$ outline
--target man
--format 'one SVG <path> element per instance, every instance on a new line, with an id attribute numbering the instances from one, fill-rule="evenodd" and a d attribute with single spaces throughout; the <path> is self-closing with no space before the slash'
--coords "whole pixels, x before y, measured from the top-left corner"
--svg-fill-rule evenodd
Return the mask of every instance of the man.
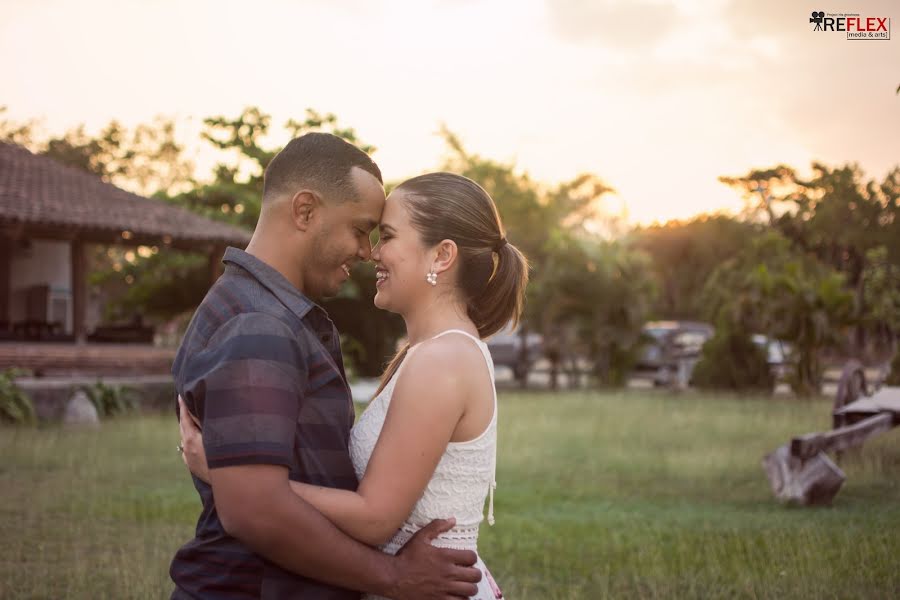
<path id="1" fill-rule="evenodd" d="M 272 161 L 265 172 L 262 208 L 257 227 L 245 252 L 230 247 L 224 256 L 225 272 L 210 290 L 191 321 L 173 365 L 176 389 L 202 426 L 211 484 L 193 478 L 204 505 L 194 538 L 178 551 L 169 570 L 176 587 L 171 598 L 289 598 L 341 600 L 359 598 L 358 590 L 404 600 L 474 595 L 480 575 L 474 553 L 433 548 L 427 541 L 452 526 L 452 522 L 436 521 L 423 530 L 394 558 L 348 538 L 290 490 L 289 480 L 353 490 L 357 484 L 347 446 L 354 415 L 337 333 L 324 311 L 311 300 L 336 294 L 357 261 L 370 259 L 369 235 L 380 219 L 385 199 L 380 170 L 363 151 L 329 134 L 307 134 L 290 142 Z"/>

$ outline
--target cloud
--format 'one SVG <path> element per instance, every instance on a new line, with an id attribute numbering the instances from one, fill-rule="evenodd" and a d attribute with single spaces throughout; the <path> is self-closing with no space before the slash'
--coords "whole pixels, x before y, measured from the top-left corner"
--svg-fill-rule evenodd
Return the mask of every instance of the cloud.
<path id="1" fill-rule="evenodd" d="M 794 6 L 775 0 L 758 0 L 754 2 L 735 2 L 722 14 L 735 39 L 746 40 L 764 33 L 775 40 L 781 49 L 779 60 L 766 63 L 753 71 L 752 83 L 760 93 L 761 109 L 779 115 L 786 128 L 785 134 L 802 139 L 812 157 L 830 162 L 858 161 L 874 175 L 882 173 L 898 160 L 900 145 L 893 133 L 900 128 L 900 102 L 894 92 L 900 79 L 896 66 L 896 41 L 848 41 L 845 34 L 838 32 L 814 32 L 808 21 L 812 10 L 857 13 L 861 16 L 897 16 L 897 3 L 886 0 L 866 0 L 835 8 L 827 3 Z"/>
<path id="2" fill-rule="evenodd" d="M 623 48 L 651 47 L 664 38 L 678 26 L 680 15 L 673 4 L 648 0 L 635 0 L 626 2 L 622 0 L 548 0 L 547 8 L 553 30 L 563 40 L 580 43 L 585 42 L 605 46 Z"/>

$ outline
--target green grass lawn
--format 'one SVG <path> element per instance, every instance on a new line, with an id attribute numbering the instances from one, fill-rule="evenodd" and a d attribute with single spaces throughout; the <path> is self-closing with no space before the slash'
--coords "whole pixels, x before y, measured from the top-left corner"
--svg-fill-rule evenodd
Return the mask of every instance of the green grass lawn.
<path id="1" fill-rule="evenodd" d="M 829 428 L 829 403 L 632 392 L 613 393 L 502 394 L 496 527 L 483 526 L 481 553 L 509 599 L 674 598 L 896 598 L 900 590 L 900 430 L 891 431 L 840 463 L 849 477 L 832 508 L 792 509 L 775 504 L 759 462 L 763 455 L 796 434 Z M 191 536 L 200 504 L 176 452 L 177 430 L 173 417 L 146 416 L 107 422 L 97 431 L 0 429 L 0 598 L 163 598 L 169 594 L 168 563 L 176 548 Z"/>

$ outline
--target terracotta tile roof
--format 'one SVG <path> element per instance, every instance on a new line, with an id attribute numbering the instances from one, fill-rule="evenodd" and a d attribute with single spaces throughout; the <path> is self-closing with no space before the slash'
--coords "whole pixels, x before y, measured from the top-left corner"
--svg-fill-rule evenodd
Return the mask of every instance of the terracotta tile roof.
<path id="1" fill-rule="evenodd" d="M 250 238 L 250 233 L 240 228 L 206 218 L 164 201 L 147 198 L 123 190 L 91 174 L 63 165 L 48 157 L 34 154 L 20 146 L 0 141 L 0 224 L 21 224 L 62 230 L 82 235 L 118 237 L 122 231 L 131 231 L 134 242 L 171 239 L 172 245 L 210 244 L 228 244 L 244 247 Z"/>

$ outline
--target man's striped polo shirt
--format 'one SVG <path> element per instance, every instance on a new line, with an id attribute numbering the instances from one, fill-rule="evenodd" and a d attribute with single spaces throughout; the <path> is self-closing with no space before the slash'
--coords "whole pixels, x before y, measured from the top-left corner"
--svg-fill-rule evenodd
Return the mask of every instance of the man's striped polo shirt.
<path id="1" fill-rule="evenodd" d="M 355 414 L 343 367 L 338 334 L 324 310 L 305 297 L 277 271 L 250 254 L 230 247 L 223 258 L 227 267 L 198 308 L 186 332 L 172 368 L 177 391 L 202 424 L 204 449 L 211 469 L 235 465 L 270 464 L 287 466 L 292 480 L 355 491 L 357 484 L 347 446 Z M 218 517 L 211 487 L 195 477 L 193 481 L 203 505 L 194 538 L 177 551 L 169 572 L 176 585 L 172 598 L 236 599 L 251 598 L 300 598 L 312 600 L 358 600 L 358 593 L 322 584 L 281 569 L 226 533 Z"/>

